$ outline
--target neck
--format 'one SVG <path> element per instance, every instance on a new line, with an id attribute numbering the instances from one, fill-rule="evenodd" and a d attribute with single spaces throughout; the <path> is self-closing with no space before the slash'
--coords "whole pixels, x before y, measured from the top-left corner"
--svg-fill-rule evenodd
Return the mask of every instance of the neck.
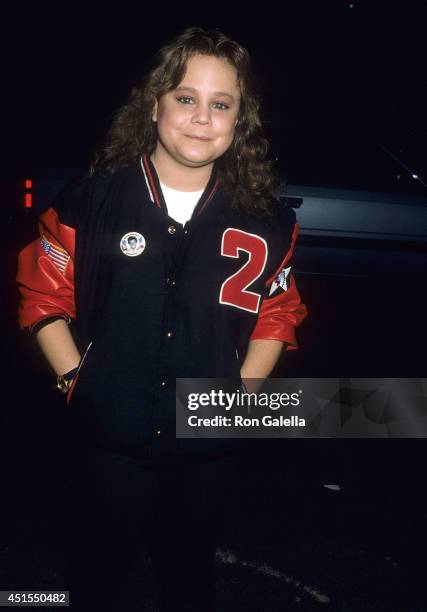
<path id="1" fill-rule="evenodd" d="M 198 191 L 204 189 L 209 181 L 213 167 L 213 162 L 200 167 L 188 167 L 181 164 L 176 161 L 167 154 L 159 143 L 150 158 L 155 168 L 160 182 L 170 188 L 185 192 Z"/>

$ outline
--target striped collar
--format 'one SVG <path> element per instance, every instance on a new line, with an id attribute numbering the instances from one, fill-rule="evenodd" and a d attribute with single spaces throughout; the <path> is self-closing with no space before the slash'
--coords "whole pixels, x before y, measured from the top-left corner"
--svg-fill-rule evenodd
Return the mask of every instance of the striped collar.
<path id="1" fill-rule="evenodd" d="M 157 173 L 149 155 L 146 154 L 141 157 L 140 162 L 145 179 L 148 191 L 152 202 L 160 209 L 168 214 L 166 202 L 163 195 L 159 179 Z M 215 164 L 209 180 L 193 212 L 193 217 L 199 215 L 210 203 L 218 189 L 219 180 L 216 169 Z"/>

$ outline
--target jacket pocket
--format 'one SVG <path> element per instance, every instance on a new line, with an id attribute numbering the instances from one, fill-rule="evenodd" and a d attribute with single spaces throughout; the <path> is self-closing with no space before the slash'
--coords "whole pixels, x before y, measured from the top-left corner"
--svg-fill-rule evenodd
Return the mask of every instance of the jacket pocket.
<path id="1" fill-rule="evenodd" d="M 70 402 L 70 401 L 78 380 L 83 365 L 87 355 L 93 343 L 91 340 L 88 345 L 80 361 L 77 372 L 74 378 L 66 397 L 66 402 L 68 406 Z"/>

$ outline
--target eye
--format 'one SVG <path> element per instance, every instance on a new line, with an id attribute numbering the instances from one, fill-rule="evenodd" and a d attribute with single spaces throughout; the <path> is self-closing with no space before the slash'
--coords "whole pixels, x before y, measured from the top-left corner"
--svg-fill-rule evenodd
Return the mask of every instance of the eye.
<path id="1" fill-rule="evenodd" d="M 193 100 L 194 99 L 188 96 L 181 96 L 175 99 L 178 99 L 176 100 L 184 104 L 187 104 L 190 103 L 188 102 Z"/>
<path id="2" fill-rule="evenodd" d="M 215 103 L 214 106 L 219 106 L 222 107 L 218 110 L 225 110 L 229 109 L 229 106 L 221 102 L 217 102 L 219 103 Z"/>

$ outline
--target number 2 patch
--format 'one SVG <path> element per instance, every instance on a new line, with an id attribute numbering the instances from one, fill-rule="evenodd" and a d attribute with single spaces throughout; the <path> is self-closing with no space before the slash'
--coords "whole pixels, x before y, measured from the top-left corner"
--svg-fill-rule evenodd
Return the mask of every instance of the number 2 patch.
<path id="1" fill-rule="evenodd" d="M 253 283 L 260 276 L 264 270 L 267 259 L 268 249 L 266 241 L 258 235 L 253 234 L 234 228 L 228 228 L 223 232 L 221 247 L 221 255 L 226 257 L 241 258 L 241 252 L 248 253 L 249 259 L 240 267 L 238 271 L 226 279 L 222 284 L 220 292 L 219 301 L 222 304 L 226 304 L 251 312 L 257 313 L 261 297 L 261 294 L 247 290 L 247 287 Z"/>

